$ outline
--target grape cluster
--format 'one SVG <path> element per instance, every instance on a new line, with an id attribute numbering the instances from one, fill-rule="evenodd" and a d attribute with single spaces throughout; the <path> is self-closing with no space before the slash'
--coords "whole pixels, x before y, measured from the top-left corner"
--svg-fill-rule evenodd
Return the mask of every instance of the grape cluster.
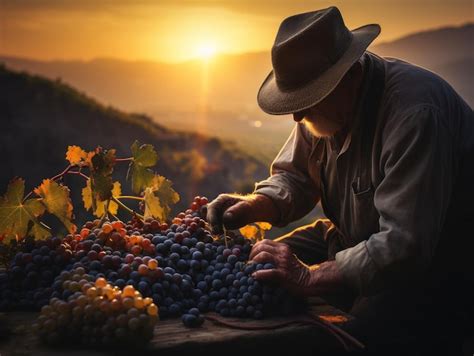
<path id="1" fill-rule="evenodd" d="M 223 316 L 261 318 L 265 316 L 291 312 L 304 304 L 290 296 L 285 290 L 277 286 L 267 285 L 255 280 L 251 275 L 258 270 L 275 268 L 272 264 L 257 264 L 248 261 L 252 245 L 249 240 L 231 233 L 227 236 L 212 236 L 203 215 L 203 209 L 209 201 L 203 197 L 196 197 L 188 209 L 180 213 L 167 224 L 151 218 L 142 221 L 136 218 L 126 223 L 119 221 L 102 223 L 98 220 L 87 222 L 78 234 L 67 235 L 64 239 L 52 238 L 42 241 L 28 241 L 22 251 L 15 256 L 7 273 L 0 274 L 0 308 L 5 309 L 12 305 L 41 307 L 48 304 L 39 324 L 55 319 L 40 330 L 47 330 L 53 340 L 63 332 L 57 328 L 65 318 L 78 327 L 86 327 L 80 334 L 86 343 L 97 341 L 97 334 L 91 332 L 101 329 L 101 342 L 106 343 L 114 338 L 107 326 L 118 325 L 119 335 L 130 334 L 127 330 L 138 330 L 145 325 L 145 307 L 159 310 L 161 318 L 181 316 L 184 326 L 197 327 L 203 323 L 202 313 L 213 311 Z M 81 323 L 74 324 L 76 307 L 79 300 L 83 309 L 88 305 L 100 316 L 97 320 L 84 314 Z M 132 321 L 131 325 L 123 323 L 124 317 L 116 314 L 125 310 Z M 59 319 L 57 308 L 66 310 L 64 317 Z M 111 316 L 115 323 L 107 324 Z M 45 318 L 52 312 L 53 318 Z M 94 301 L 101 299 L 97 306 Z"/>
<path id="2" fill-rule="evenodd" d="M 36 241 L 31 238 L 26 238 L 21 247 L 21 251 L 15 255 L 11 263 L 8 273 L 0 273 L 0 310 L 4 310 L 9 308 L 14 305 L 24 309 L 37 309 L 48 303 L 53 291 L 52 286 L 54 279 L 73 259 L 73 252 L 70 244 L 71 240 L 67 238 L 63 239 L 54 237 L 49 239 Z"/>
<path id="3" fill-rule="evenodd" d="M 58 344 L 65 341 L 69 343 L 79 343 L 96 346 L 100 345 L 107 346 L 120 344 L 141 343 L 151 339 L 154 327 L 158 319 L 158 308 L 150 298 L 145 298 L 130 285 L 122 289 L 112 286 L 103 278 L 97 278 L 93 284 L 90 280 L 91 276 L 84 273 L 83 268 L 77 268 L 68 275 L 63 274 L 62 278 L 70 277 L 64 280 L 65 289 L 74 291 L 66 301 L 56 298 L 52 298 L 48 305 L 42 306 L 41 313 L 33 327 L 44 341 L 51 344 Z"/>

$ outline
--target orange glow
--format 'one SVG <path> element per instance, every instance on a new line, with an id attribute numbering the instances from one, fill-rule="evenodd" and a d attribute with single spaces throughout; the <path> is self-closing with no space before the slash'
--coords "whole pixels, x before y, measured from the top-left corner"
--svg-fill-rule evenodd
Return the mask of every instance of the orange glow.
<path id="1" fill-rule="evenodd" d="M 433 1 L 389 0 L 385 1 L 371 0 L 352 1 L 348 0 L 322 0 L 317 2 L 264 0 L 255 2 L 250 0 L 230 0 L 179 2 L 169 0 L 157 1 L 107 1 L 103 0 L 67 1 L 45 0 L 41 1 L 0 1 L 0 54 L 47 60 L 52 59 L 80 59 L 85 60 L 100 57 L 109 57 L 130 60 L 142 59 L 171 62 L 190 60 L 197 57 L 210 58 L 213 54 L 269 51 L 280 23 L 286 17 L 294 14 L 335 5 L 341 10 L 347 26 L 351 29 L 370 23 L 380 23 L 383 31 L 376 42 L 392 40 L 406 34 L 447 25 L 459 25 L 474 20 L 471 0 Z"/>
<path id="2" fill-rule="evenodd" d="M 347 317 L 340 315 L 319 315 L 320 318 L 328 322 L 333 323 L 342 323 L 347 321 L 348 319 Z"/>

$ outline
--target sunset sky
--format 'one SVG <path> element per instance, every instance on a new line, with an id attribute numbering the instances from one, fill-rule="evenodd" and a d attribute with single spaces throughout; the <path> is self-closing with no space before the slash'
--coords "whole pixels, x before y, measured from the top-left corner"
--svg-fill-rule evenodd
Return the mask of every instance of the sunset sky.
<path id="1" fill-rule="evenodd" d="M 273 0 L 81 0 L 0 0 L 0 55 L 10 55 L 40 59 L 77 59 L 86 60 L 99 57 L 110 57 L 131 60 L 148 60 L 174 62 L 219 53 L 237 53 L 255 51 L 267 51 L 271 48 L 278 26 L 284 18 L 290 15 L 336 5 L 341 10 L 347 26 L 351 29 L 370 23 L 380 23 L 383 31 L 377 42 L 388 41 L 412 32 L 449 25 L 458 25 L 474 21 L 473 0 L 384 0 L 351 0 L 329 1 Z"/>

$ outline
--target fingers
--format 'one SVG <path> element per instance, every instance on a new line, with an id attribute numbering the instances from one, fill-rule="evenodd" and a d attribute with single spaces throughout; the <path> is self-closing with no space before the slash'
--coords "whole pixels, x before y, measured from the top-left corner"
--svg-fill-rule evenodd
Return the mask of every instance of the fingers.
<path id="1" fill-rule="evenodd" d="M 283 254 L 286 255 L 286 252 L 290 252 L 290 250 L 289 246 L 283 243 L 276 242 L 268 239 L 264 239 L 264 240 L 257 242 L 253 247 L 250 254 L 249 259 L 251 259 L 258 253 L 262 251 L 267 251 L 274 255 L 275 256 Z"/>
<path id="2" fill-rule="evenodd" d="M 271 263 L 275 265 L 276 265 L 276 260 L 273 254 L 270 253 L 266 251 L 261 251 L 263 252 L 259 252 L 252 260 L 253 262 L 258 263 Z"/>
<path id="3" fill-rule="evenodd" d="M 257 271 L 252 274 L 252 277 L 256 279 L 256 280 L 270 282 L 282 282 L 286 280 L 286 275 L 284 271 L 279 269 L 268 269 L 266 270 L 261 270 Z"/>
<path id="4" fill-rule="evenodd" d="M 223 234 L 222 220 L 225 210 L 235 202 L 235 198 L 225 194 L 221 194 L 214 200 L 208 204 L 207 211 L 207 220 L 211 227 L 211 232 L 214 234 Z"/>
<path id="5" fill-rule="evenodd" d="M 250 253 L 249 258 L 251 260 L 253 260 L 256 255 L 263 251 L 269 252 L 270 254 L 275 255 L 278 253 L 278 243 L 276 243 L 270 240 L 264 239 L 264 240 L 257 242 L 253 247 Z"/>
<path id="6" fill-rule="evenodd" d="M 243 201 L 238 202 L 234 205 L 230 206 L 223 214 L 223 222 L 227 229 L 236 229 L 241 227 L 253 221 L 252 207 L 250 202 L 246 200 L 241 200 Z"/>

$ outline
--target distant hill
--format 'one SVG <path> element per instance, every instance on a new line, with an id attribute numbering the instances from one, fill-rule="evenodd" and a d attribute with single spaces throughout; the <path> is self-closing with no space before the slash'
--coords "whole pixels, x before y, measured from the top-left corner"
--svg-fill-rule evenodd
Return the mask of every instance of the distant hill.
<path id="1" fill-rule="evenodd" d="M 201 98 L 204 61 L 195 60 L 174 64 L 146 61 L 127 61 L 112 59 L 97 59 L 89 61 L 42 61 L 4 56 L 0 56 L 0 60 L 10 67 L 44 75 L 53 79 L 59 78 L 85 91 L 102 102 L 120 107 L 124 109 L 143 112 L 152 110 L 169 109 L 195 110 L 203 103 Z M 218 55 L 208 63 L 208 88 L 209 96 L 208 105 L 216 110 L 239 111 L 251 111 L 256 109 L 256 93 L 261 83 L 271 68 L 270 52 L 258 52 L 236 55 Z M 369 49 L 378 54 L 400 58 L 432 70 L 439 69 L 450 63 L 462 60 L 474 60 L 474 47 L 472 43 L 474 36 L 474 24 L 467 24 L 462 26 L 441 28 L 412 34 L 391 42 L 374 45 Z M 446 79 L 456 88 L 459 76 L 447 76 Z"/>
<path id="2" fill-rule="evenodd" d="M 374 46 L 371 50 L 380 55 L 401 58 L 407 61 L 426 68 L 438 74 L 450 83 L 472 108 L 474 104 L 474 24 L 467 24 L 459 27 L 442 28 L 435 30 L 427 31 L 414 34 L 401 38 L 395 41 L 384 43 Z"/>
<path id="3" fill-rule="evenodd" d="M 53 81 L 40 77 L 12 71 L 0 65 L 0 164 L 2 171 L 0 178 L 0 194 L 4 193 L 8 181 L 15 176 L 25 177 L 28 190 L 40 184 L 41 179 L 50 177 L 59 172 L 67 165 L 64 157 L 68 145 L 77 145 L 90 150 L 99 145 L 105 148 L 117 148 L 117 156 L 126 157 L 130 156 L 129 148 L 134 140 L 153 144 L 160 155 L 156 171 L 174 181 L 174 187 L 180 194 L 182 199 L 179 208 L 183 208 L 197 194 L 214 198 L 218 193 L 236 191 L 245 192 L 252 190 L 254 182 L 267 176 L 268 168 L 256 159 L 240 151 L 234 146 L 206 136 L 175 131 L 162 127 L 146 116 L 137 114 L 129 114 L 101 104 L 60 81 Z M 84 183 L 74 176 L 66 179 L 73 188 L 75 200 L 81 199 L 79 193 Z M 118 171 L 117 177 L 125 177 L 126 167 Z M 80 208 L 75 214 L 82 215 Z"/>
<path id="4" fill-rule="evenodd" d="M 434 68 L 448 63 L 465 59 L 474 59 L 474 48 L 473 44 L 474 34 L 474 24 L 467 24 L 457 27 L 448 27 L 431 30 L 412 34 L 390 42 L 383 43 L 373 46 L 372 50 L 380 55 L 397 57 L 418 65 Z"/>
<path id="5" fill-rule="evenodd" d="M 89 61 L 42 61 L 4 56 L 0 58 L 8 67 L 40 74 L 53 79 L 60 78 L 104 103 L 130 111 L 146 113 L 159 123 L 168 127 L 211 135 L 234 141 L 240 148 L 269 163 L 286 139 L 293 124 L 289 116 L 276 117 L 265 114 L 257 107 L 256 94 L 262 82 L 271 69 L 271 60 L 269 51 L 236 55 L 219 55 L 207 62 L 196 60 L 174 64 L 145 61 L 126 61 L 111 59 L 97 59 Z M 436 29 L 413 34 L 388 43 L 382 43 L 369 47 L 371 51 L 381 55 L 398 57 L 436 72 L 446 79 L 472 107 L 474 103 L 473 82 L 474 60 L 472 40 L 474 36 L 474 23 L 462 26 Z"/>

